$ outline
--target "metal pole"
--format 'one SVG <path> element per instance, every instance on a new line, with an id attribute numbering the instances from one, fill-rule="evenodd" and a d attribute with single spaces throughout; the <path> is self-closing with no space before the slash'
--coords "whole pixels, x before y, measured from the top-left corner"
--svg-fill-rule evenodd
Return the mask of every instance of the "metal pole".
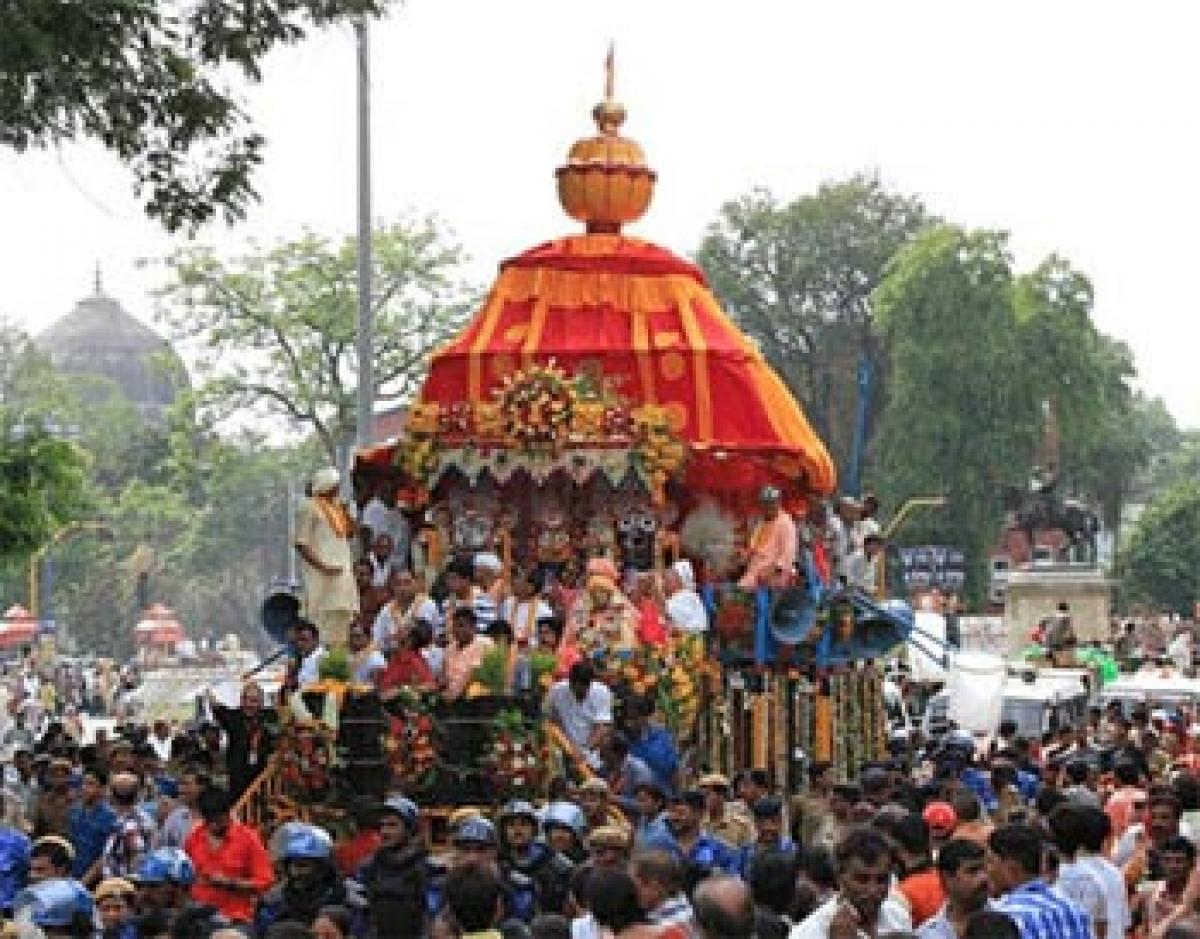
<path id="1" fill-rule="evenodd" d="M 287 540 L 286 555 L 287 561 L 286 576 L 288 586 L 297 583 L 297 567 L 295 543 L 296 536 L 295 515 L 297 509 L 296 488 L 294 481 L 289 480 L 287 491 Z"/>
<path id="2" fill-rule="evenodd" d="M 371 175 L 368 35 L 366 18 L 355 24 L 357 52 L 358 155 L 358 321 L 357 344 L 358 367 L 356 440 L 359 447 L 365 447 L 371 442 L 373 417 L 373 318 L 371 288 L 372 257 L 371 248 Z"/>

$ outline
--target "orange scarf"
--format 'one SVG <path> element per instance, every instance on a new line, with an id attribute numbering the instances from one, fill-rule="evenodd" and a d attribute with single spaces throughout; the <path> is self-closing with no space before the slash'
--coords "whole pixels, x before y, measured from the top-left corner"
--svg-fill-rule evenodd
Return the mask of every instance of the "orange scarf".
<path id="1" fill-rule="evenodd" d="M 320 512 L 335 534 L 341 538 L 348 538 L 352 531 L 352 522 L 347 512 L 340 502 L 334 498 L 319 495 L 314 497 L 315 504 Z"/>

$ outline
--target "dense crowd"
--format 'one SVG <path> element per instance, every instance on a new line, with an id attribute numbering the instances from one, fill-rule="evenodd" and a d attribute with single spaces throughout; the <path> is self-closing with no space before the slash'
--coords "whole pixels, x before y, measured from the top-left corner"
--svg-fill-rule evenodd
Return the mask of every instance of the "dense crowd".
<path id="1" fill-rule="evenodd" d="M 3 792 L 6 826 L 0 833 L 0 901 L 16 932 L 120 937 L 179 936 L 459 937 L 479 934 L 546 937 L 841 939 L 858 936 L 985 937 L 1187 937 L 1200 935 L 1196 840 L 1200 835 L 1200 726 L 1189 711 L 1093 710 L 1087 723 L 1031 741 L 1006 724 L 985 752 L 964 732 L 952 731 L 937 745 L 868 766 L 854 780 L 835 780 L 830 765 L 813 763 L 802 793 L 782 792 L 763 770 L 747 771 L 734 779 L 683 770 L 672 738 L 644 708 L 613 726 L 611 715 L 584 706 L 598 684 L 578 662 L 549 711 L 562 720 L 565 707 L 596 749 L 596 773 L 581 781 L 554 779 L 546 803 L 511 802 L 492 812 L 465 808 L 450 818 L 446 848 L 432 850 L 433 817 L 402 795 L 352 804 L 348 831 L 288 822 L 265 844 L 261 833 L 234 817 L 230 807 L 268 752 L 261 691 L 248 683 L 239 707 L 214 706 L 215 721 L 193 729 L 123 725 L 116 736 L 81 746 L 59 722 L 10 755 Z"/>
<path id="2" fill-rule="evenodd" d="M 602 556 L 581 565 L 509 567 L 492 551 L 448 558 L 432 579 L 406 515 L 377 495 L 361 506 L 355 526 L 335 503 L 336 473 L 316 479 L 297 545 L 313 577 L 337 578 L 343 571 L 322 552 L 357 541 L 353 595 L 290 623 L 284 696 L 321 683 L 343 647 L 336 630 L 345 629 L 346 680 L 389 696 L 404 688 L 436 689 L 450 705 L 470 695 L 475 672 L 496 643 L 512 649 L 510 691 L 540 697 L 542 717 L 558 726 L 573 753 L 572 776 L 551 778 L 545 801 L 460 809 L 448 817 L 399 793 L 353 799 L 339 824 L 288 822 L 268 834 L 247 823 L 238 802 L 285 744 L 264 686 L 247 680 L 234 707 L 202 694 L 200 719 L 181 725 L 161 720 L 84 735 L 79 712 L 113 710 L 133 675 L 23 666 L 3 685 L 14 720 L 5 735 L 0 900 L 10 933 L 138 939 L 177 937 L 524 939 L 840 939 L 915 936 L 931 939 L 1113 939 L 1130 936 L 1177 939 L 1200 936 L 1196 839 L 1200 837 L 1200 722 L 1190 710 L 1092 710 L 1089 721 L 1031 740 L 1006 723 L 986 746 L 954 727 L 936 742 L 902 741 L 887 761 L 869 763 L 850 780 L 805 755 L 806 784 L 792 792 L 760 768 L 731 779 L 696 765 L 658 718 L 651 694 L 615 705 L 611 689 L 593 673 L 592 653 L 692 641 L 709 627 L 692 566 L 682 559 L 657 575 L 628 575 Z M 844 500 L 829 514 L 816 505 L 798 525 L 769 488 L 740 568 L 744 587 L 790 583 L 802 557 L 824 581 L 871 592 L 881 538 L 873 507 Z M 530 654 L 554 659 L 546 690 L 530 685 Z"/>

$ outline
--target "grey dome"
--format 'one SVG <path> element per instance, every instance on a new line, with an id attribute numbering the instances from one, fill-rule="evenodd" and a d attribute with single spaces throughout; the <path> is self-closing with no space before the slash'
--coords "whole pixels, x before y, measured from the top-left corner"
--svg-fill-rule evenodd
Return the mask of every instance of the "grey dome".
<path id="1" fill-rule="evenodd" d="M 37 337 L 37 343 L 50 357 L 56 367 L 63 372 L 101 376 L 114 382 L 145 419 L 157 423 L 163 421 L 180 388 L 187 386 L 187 373 L 182 361 L 167 341 L 131 315 L 116 301 L 98 290 L 96 294 L 79 302 L 71 312 L 57 321 Z"/>

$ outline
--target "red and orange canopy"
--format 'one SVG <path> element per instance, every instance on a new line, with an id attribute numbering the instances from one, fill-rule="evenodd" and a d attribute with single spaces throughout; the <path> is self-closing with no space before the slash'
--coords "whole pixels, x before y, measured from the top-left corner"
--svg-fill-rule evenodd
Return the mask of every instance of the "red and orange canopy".
<path id="1" fill-rule="evenodd" d="M 673 429 L 690 446 L 688 481 L 703 490 L 750 489 L 769 481 L 826 494 L 835 487 L 835 471 L 828 453 L 785 386 L 756 349 L 722 311 L 699 268 L 656 245 L 617 234 L 587 234 L 551 241 L 506 262 L 481 311 L 460 335 L 435 355 L 419 400 L 448 409 L 459 403 L 487 402 L 506 377 L 531 364 L 554 362 L 567 373 L 598 370 L 633 405 L 659 405 L 667 412 Z"/>

